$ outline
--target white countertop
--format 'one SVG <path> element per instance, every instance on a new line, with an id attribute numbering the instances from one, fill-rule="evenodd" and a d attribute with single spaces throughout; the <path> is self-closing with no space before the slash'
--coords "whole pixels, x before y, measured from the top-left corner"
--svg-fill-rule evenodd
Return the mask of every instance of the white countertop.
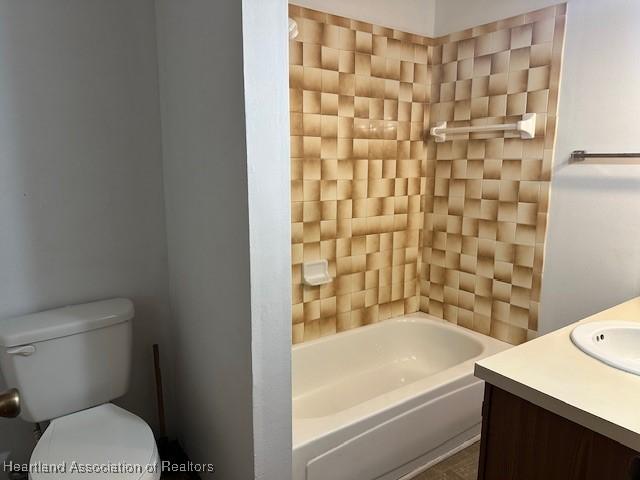
<path id="1" fill-rule="evenodd" d="M 640 452 L 640 376 L 617 370 L 587 355 L 574 346 L 570 338 L 570 333 L 577 324 L 602 320 L 619 320 L 640 322 L 640 296 L 561 329 L 477 362 L 475 368 L 475 375 L 493 385 L 636 450 Z"/>

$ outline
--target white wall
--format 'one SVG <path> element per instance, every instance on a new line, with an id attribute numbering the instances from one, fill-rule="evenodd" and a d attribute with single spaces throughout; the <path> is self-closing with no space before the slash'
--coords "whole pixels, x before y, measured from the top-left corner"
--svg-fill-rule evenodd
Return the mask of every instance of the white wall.
<path id="1" fill-rule="evenodd" d="M 185 0 L 158 0 L 157 7 L 165 185 L 171 297 L 176 326 L 175 345 L 180 439 L 192 460 L 201 463 L 216 463 L 218 478 L 253 478 L 251 379 L 251 321 L 246 156 L 243 104 L 241 3 L 234 0 Z"/>
<path id="2" fill-rule="evenodd" d="M 0 220 L 0 319 L 52 307 L 115 296 L 127 296 L 134 300 L 138 311 L 135 321 L 136 348 L 134 374 L 130 392 L 121 403 L 155 424 L 155 403 L 150 344 L 158 340 L 169 358 L 170 338 L 168 331 L 167 274 L 154 17 L 152 0 L 59 0 L 55 2 L 1 0 L 0 5 Z M 30 426 L 18 420 L 0 422 L 0 453 L 12 450 L 18 460 L 27 460 L 31 446 Z M 170 384 L 170 361 L 165 361 L 165 378 Z"/>
<path id="3" fill-rule="evenodd" d="M 291 477 L 292 451 L 291 380 L 291 309 L 290 184 L 288 56 L 287 0 L 243 0 L 243 23 L 244 69 L 250 235 L 253 388 L 255 479 L 284 480 Z"/>
<path id="4" fill-rule="evenodd" d="M 290 323 L 290 294 L 287 78 L 286 71 L 286 4 L 281 0 L 246 0 L 247 13 L 243 19 L 242 3 L 235 0 L 157 0 L 168 243 L 170 262 L 172 304 L 176 317 L 176 359 L 181 441 L 193 461 L 216 463 L 216 478 L 235 479 L 261 478 L 285 480 L 291 472 Z M 243 60 L 243 22 L 247 57 Z M 247 82 L 246 108 L 243 81 Z"/>
<path id="5" fill-rule="evenodd" d="M 397 29 L 403 31 L 428 36 L 434 36 L 436 0 L 307 0 L 295 0 L 290 3 L 326 12 L 383 26 Z"/>
<path id="6" fill-rule="evenodd" d="M 638 61 L 640 3 L 634 0 L 583 0 L 570 2 L 561 91 L 558 134 L 551 202 L 550 222 L 543 287 L 541 329 L 545 333 L 640 294 L 640 166 L 607 166 L 567 165 L 568 154 L 576 148 L 596 152 L 640 152 L 638 132 L 638 109 L 640 105 L 640 65 Z"/>
<path id="7" fill-rule="evenodd" d="M 563 3 L 561 0 L 435 0 L 435 15 L 436 19 L 433 31 L 436 36 L 444 35 L 487 23 L 518 15 L 548 6 Z M 586 2 L 603 2 L 607 0 L 582 0 Z"/>

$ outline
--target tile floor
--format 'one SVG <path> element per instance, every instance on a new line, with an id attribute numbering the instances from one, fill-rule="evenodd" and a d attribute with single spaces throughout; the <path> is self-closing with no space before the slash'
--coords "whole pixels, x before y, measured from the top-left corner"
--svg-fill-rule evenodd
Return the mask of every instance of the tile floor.
<path id="1" fill-rule="evenodd" d="M 477 442 L 419 475 L 411 480 L 476 480 L 477 478 L 480 442 Z"/>

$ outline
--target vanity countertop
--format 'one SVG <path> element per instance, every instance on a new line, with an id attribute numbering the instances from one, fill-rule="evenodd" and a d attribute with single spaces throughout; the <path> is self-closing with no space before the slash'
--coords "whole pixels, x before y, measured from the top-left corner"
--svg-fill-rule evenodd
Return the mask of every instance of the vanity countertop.
<path id="1" fill-rule="evenodd" d="M 583 353 L 571 342 L 570 333 L 580 323 L 607 320 L 616 320 L 640 322 L 640 296 L 551 333 L 538 338 L 480 361 L 475 365 L 475 375 L 493 385 L 614 440 L 640 452 L 640 377 L 611 367 Z"/>

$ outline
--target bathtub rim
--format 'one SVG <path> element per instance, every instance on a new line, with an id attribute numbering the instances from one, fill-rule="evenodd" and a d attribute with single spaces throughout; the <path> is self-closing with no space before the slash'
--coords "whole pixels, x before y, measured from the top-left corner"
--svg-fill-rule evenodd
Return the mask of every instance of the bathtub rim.
<path id="1" fill-rule="evenodd" d="M 393 317 L 370 324 L 354 328 L 333 334 L 324 336 L 311 340 L 291 345 L 292 352 L 334 340 L 337 337 L 344 338 L 355 335 L 360 334 L 364 331 L 378 329 L 393 323 L 425 323 L 424 320 L 440 325 L 451 331 L 462 334 L 467 337 L 476 340 L 480 337 L 510 347 L 514 346 L 507 343 L 488 336 L 426 313 L 422 312 L 415 312 L 399 316 Z"/>

